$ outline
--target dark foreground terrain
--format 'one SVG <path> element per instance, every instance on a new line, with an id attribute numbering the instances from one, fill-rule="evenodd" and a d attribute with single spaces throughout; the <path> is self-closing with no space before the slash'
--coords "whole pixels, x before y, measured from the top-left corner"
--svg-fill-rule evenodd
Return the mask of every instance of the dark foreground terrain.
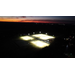
<path id="1" fill-rule="evenodd" d="M 65 58 L 70 57 L 74 58 L 75 56 L 75 25 L 73 24 L 41 24 L 37 23 L 39 24 L 31 23 L 12 23 L 4 22 L 0 22 L 0 58 L 24 58 L 28 57 L 26 58 L 33 58 L 37 57 L 38 58 Z M 40 30 L 43 33 L 48 33 L 48 34 L 53 36 L 54 35 L 56 37 L 53 43 L 48 47 L 46 47 L 42 49 L 36 49 L 31 46 L 26 42 L 18 39 L 21 35 L 27 35 L 28 33 L 32 34 L 34 32 L 39 33 Z"/>

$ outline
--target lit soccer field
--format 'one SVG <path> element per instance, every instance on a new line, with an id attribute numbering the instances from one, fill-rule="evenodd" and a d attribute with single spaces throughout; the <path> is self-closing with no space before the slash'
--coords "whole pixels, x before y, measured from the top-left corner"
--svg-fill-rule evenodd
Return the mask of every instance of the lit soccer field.
<path id="1" fill-rule="evenodd" d="M 37 47 L 42 48 L 43 48 L 50 45 L 50 44 L 43 42 L 44 41 L 34 40 L 36 41 L 31 41 L 30 43 Z"/>
<path id="2" fill-rule="evenodd" d="M 44 34 L 34 34 L 36 35 L 31 35 L 38 38 L 39 38 L 43 40 L 54 39 L 55 37 Z"/>
<path id="3" fill-rule="evenodd" d="M 39 48 L 43 48 L 50 45 L 50 42 L 45 42 L 50 39 L 54 39 L 55 37 L 47 35 L 48 34 L 35 34 L 33 35 L 25 36 L 21 36 L 20 39 L 27 41 L 29 41 L 31 45 L 33 45 L 35 47 Z M 44 40 L 45 40 L 45 41 L 44 42 Z"/>
<path id="4" fill-rule="evenodd" d="M 23 39 L 21 40 L 28 40 L 26 41 L 31 40 L 35 39 L 29 36 L 23 36 L 19 38 Z"/>

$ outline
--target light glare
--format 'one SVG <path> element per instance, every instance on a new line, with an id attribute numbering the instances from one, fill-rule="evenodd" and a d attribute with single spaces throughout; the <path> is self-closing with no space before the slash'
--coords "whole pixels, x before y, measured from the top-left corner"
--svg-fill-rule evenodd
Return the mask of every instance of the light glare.
<path id="1" fill-rule="evenodd" d="M 42 48 L 43 48 L 50 45 L 51 44 L 46 43 L 42 41 L 37 40 L 35 41 L 31 41 L 31 43 L 37 47 Z"/>
<path id="2" fill-rule="evenodd" d="M 43 37 L 48 35 L 42 34 L 34 34 L 36 35 L 31 35 L 37 37 Z"/>
<path id="3" fill-rule="evenodd" d="M 55 37 L 47 35 L 48 34 L 44 35 L 46 34 L 37 34 L 32 36 L 39 38 L 43 40 L 46 40 L 55 38 Z"/>
<path id="4" fill-rule="evenodd" d="M 26 40 L 31 40 L 35 39 L 29 36 L 24 36 L 22 37 L 21 38 L 21 39 Z"/>

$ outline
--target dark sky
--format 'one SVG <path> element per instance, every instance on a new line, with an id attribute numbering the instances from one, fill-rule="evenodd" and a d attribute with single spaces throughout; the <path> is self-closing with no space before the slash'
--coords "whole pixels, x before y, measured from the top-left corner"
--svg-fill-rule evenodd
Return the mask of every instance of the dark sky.
<path id="1" fill-rule="evenodd" d="M 72 21 L 75 22 L 75 16 L 0 16 L 0 21 L 8 21 L 8 22 L 35 22 L 35 23 L 60 23 L 60 22 L 64 22 L 65 21 L 65 22 L 69 22 Z M 63 21 L 63 20 L 65 20 Z M 36 21 L 35 21 L 36 20 Z M 52 21 L 51 21 L 52 20 Z M 61 21 L 60 21 L 61 20 Z"/>

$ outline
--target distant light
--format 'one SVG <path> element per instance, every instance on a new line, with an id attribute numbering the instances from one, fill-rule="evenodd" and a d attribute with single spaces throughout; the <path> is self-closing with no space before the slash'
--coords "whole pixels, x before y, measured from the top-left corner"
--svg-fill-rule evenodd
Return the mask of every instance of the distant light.
<path id="1" fill-rule="evenodd" d="M 32 33 L 35 34 L 35 32 Z"/>
<path id="2" fill-rule="evenodd" d="M 32 44 L 37 47 L 42 48 L 43 48 L 50 45 L 50 44 L 43 42 L 44 41 L 34 40 L 36 41 L 31 41 Z"/>
<path id="3" fill-rule="evenodd" d="M 41 32 L 42 31 L 38 32 L 41 33 Z"/>
<path id="4" fill-rule="evenodd" d="M 30 33 L 27 34 L 30 35 Z"/>
<path id="5" fill-rule="evenodd" d="M 29 36 L 23 36 L 19 38 L 23 39 L 21 40 L 28 40 L 26 41 L 31 40 L 35 39 Z"/>
<path id="6" fill-rule="evenodd" d="M 47 33 L 46 34 L 47 36 Z"/>

